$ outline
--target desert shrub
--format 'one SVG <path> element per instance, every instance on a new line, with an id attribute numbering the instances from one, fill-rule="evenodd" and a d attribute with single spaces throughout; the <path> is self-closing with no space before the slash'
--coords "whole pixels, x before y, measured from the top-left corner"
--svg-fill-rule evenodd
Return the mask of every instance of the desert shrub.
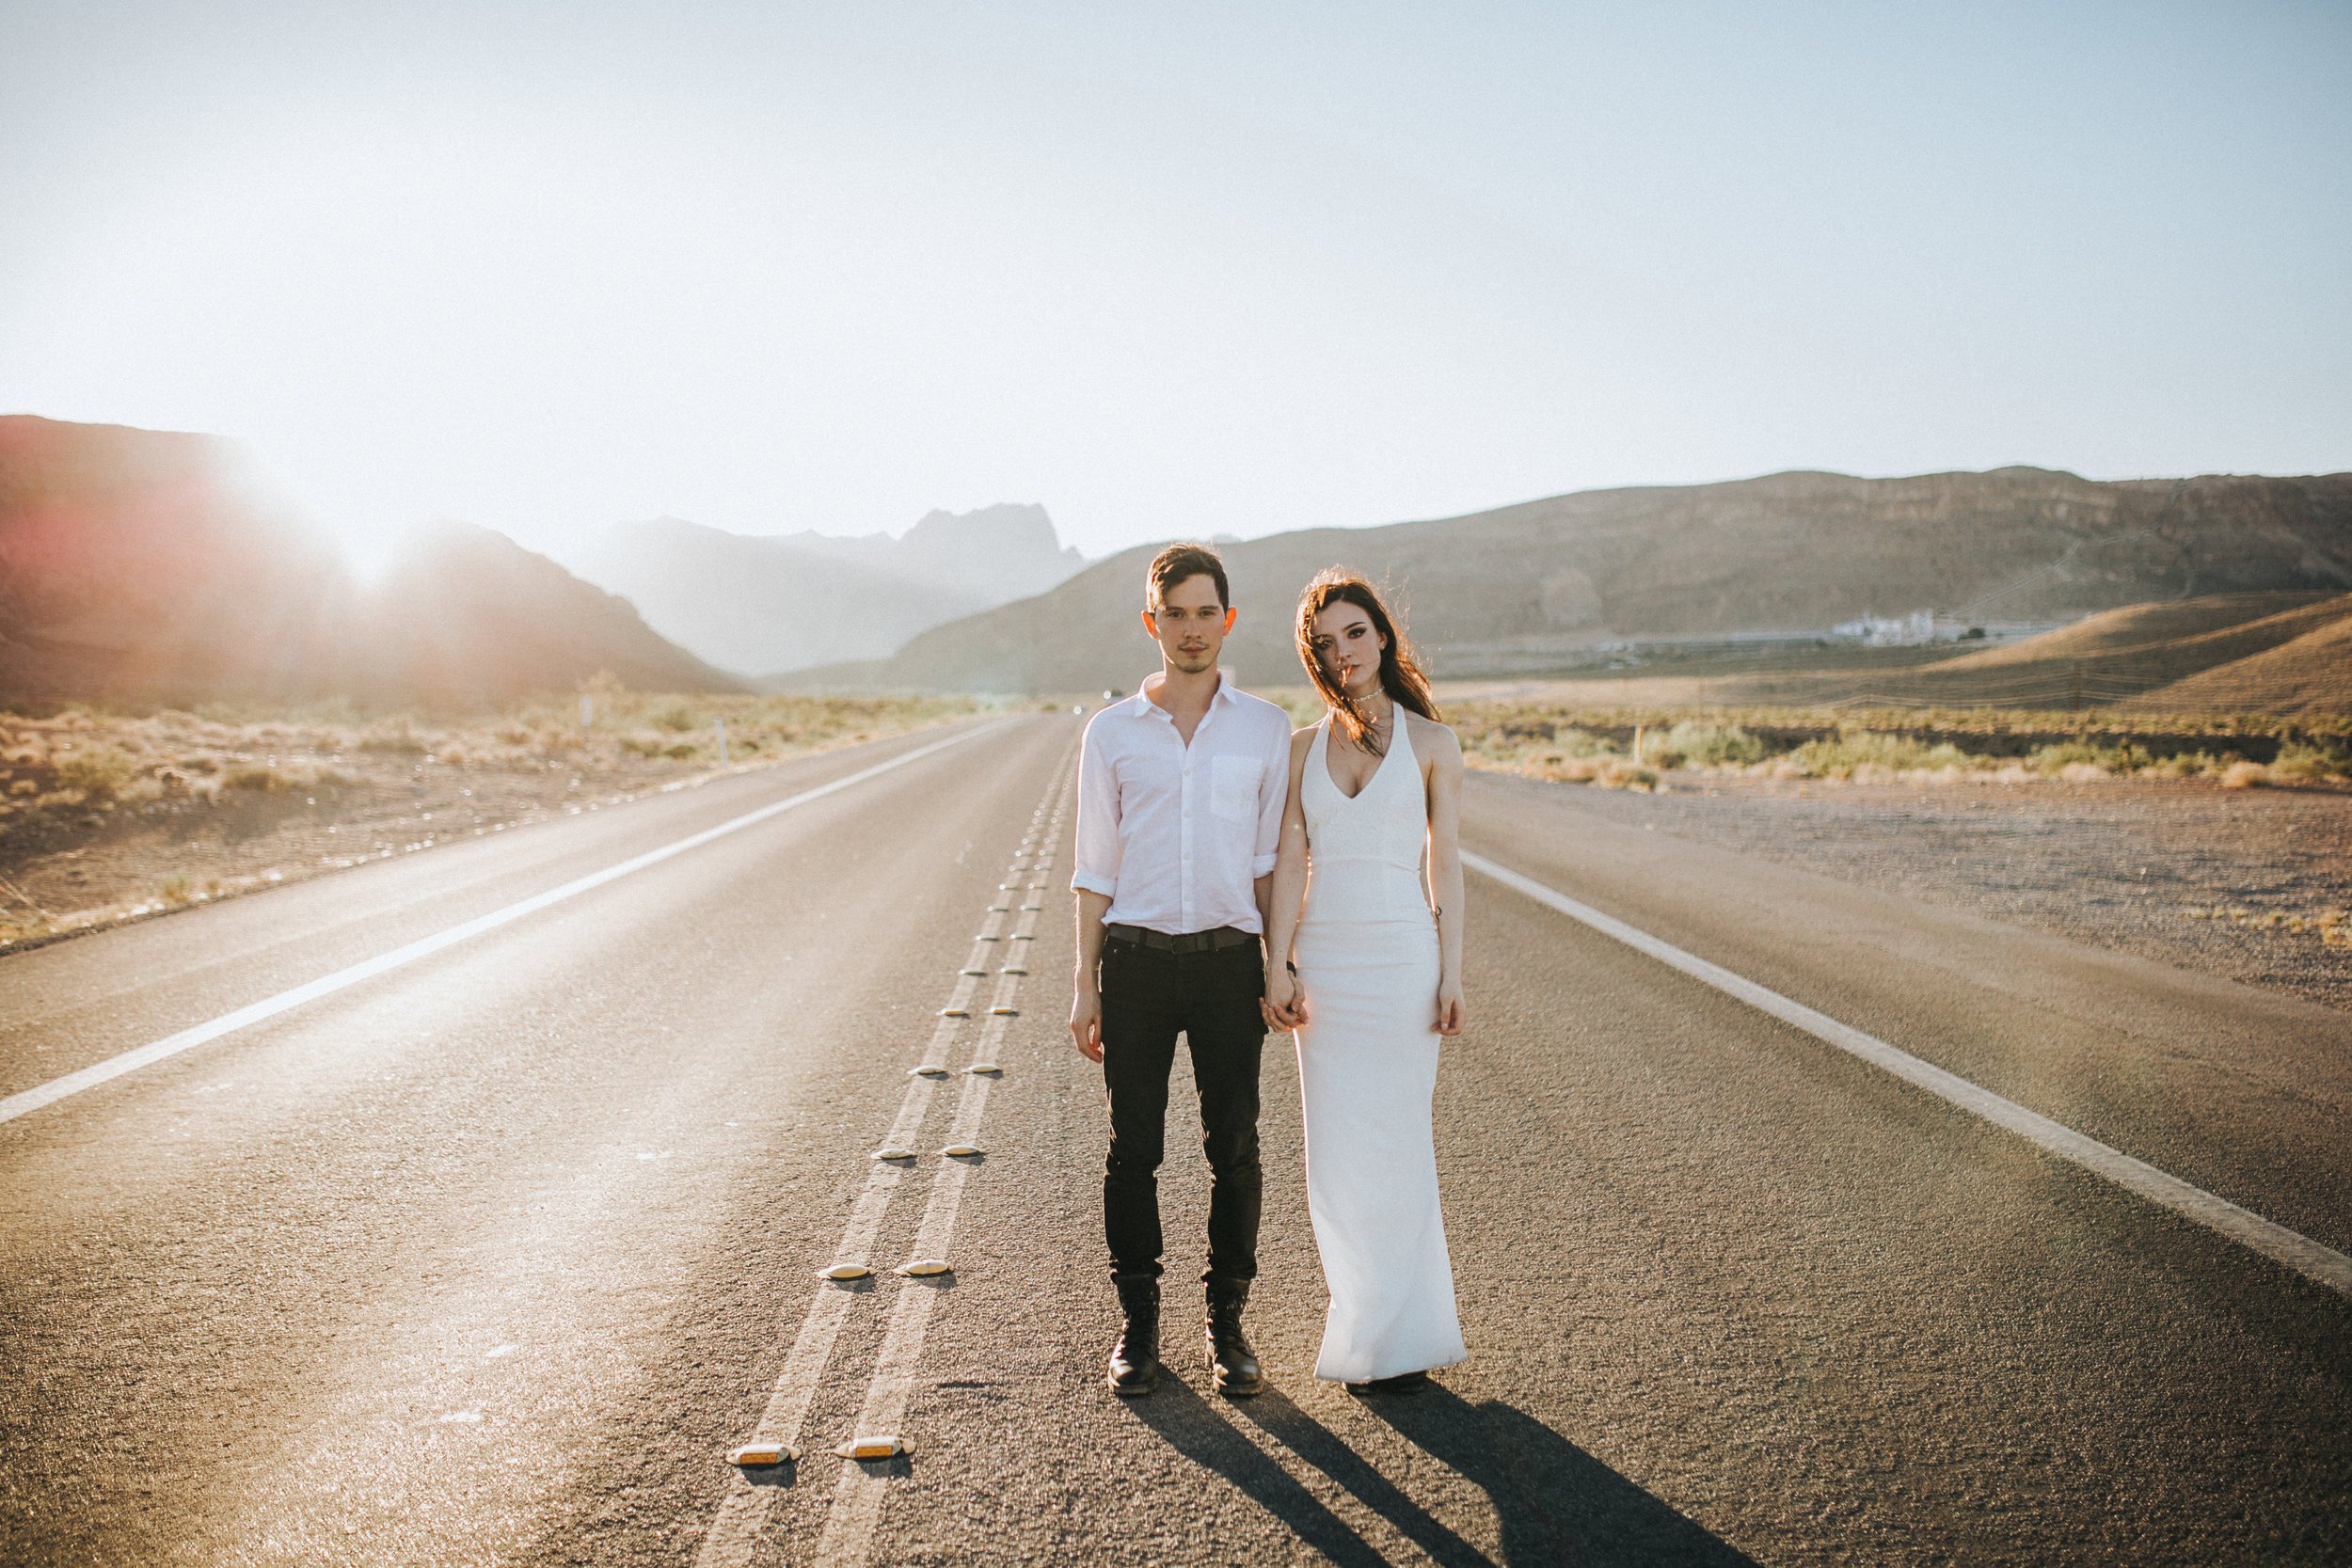
<path id="1" fill-rule="evenodd" d="M 282 793 L 293 787 L 293 781 L 273 766 L 263 763 L 239 763 L 229 768 L 222 776 L 222 785 L 227 789 L 266 794 Z"/>
<path id="2" fill-rule="evenodd" d="M 1845 778 L 1865 766 L 1895 771 L 1956 769 L 1969 766 L 1968 756 L 1949 743 L 1929 744 L 1908 736 L 1876 731 L 1854 730 L 1807 742 L 1788 755 L 1800 773 L 1815 777 Z"/>
<path id="3" fill-rule="evenodd" d="M 698 728 L 697 715 L 685 705 L 674 703 L 650 716 L 650 721 L 659 728 L 675 733 L 683 733 Z"/>
<path id="4" fill-rule="evenodd" d="M 1726 726 L 1690 721 L 1677 722 L 1645 751 L 1645 760 L 1663 767 L 1689 766 L 1709 767 L 1748 765 L 1763 760 L 1768 750 L 1762 739 L 1737 724 Z"/>
<path id="5" fill-rule="evenodd" d="M 2138 769 L 2145 776 L 2167 778 L 2191 777 L 2219 770 L 2221 764 L 2210 752 L 2200 751 L 2192 752 L 2181 752 L 2153 760 Z"/>
<path id="6" fill-rule="evenodd" d="M 1658 775 L 1649 768 L 1615 759 L 1605 759 L 1598 763 L 1594 782 L 1605 788 L 1624 788 L 1646 792 L 1654 789 L 1658 783 Z"/>
<path id="7" fill-rule="evenodd" d="M 358 743 L 360 751 L 399 754 L 422 754 L 429 749 L 426 740 L 417 735 L 406 718 L 403 716 L 380 721 L 369 727 L 360 736 Z"/>
<path id="8" fill-rule="evenodd" d="M 2271 777 L 2309 780 L 2352 777 L 2352 752 L 2339 751 L 2301 742 L 2290 742 L 2282 747 L 2266 770 Z"/>
<path id="9" fill-rule="evenodd" d="M 1550 736 L 1550 746 L 1567 756 L 1592 758 L 1613 755 L 1617 752 L 1605 737 L 1599 736 L 1581 727 L 1570 726 L 1559 730 Z"/>
<path id="10" fill-rule="evenodd" d="M 1539 778 L 1552 782 L 1589 783 L 1597 779 L 1601 764 L 1597 760 L 1587 757 L 1571 757 L 1556 752 L 1547 752 L 1527 758 L 1523 765 L 1525 770 Z"/>
<path id="11" fill-rule="evenodd" d="M 2223 772 L 2219 781 L 2222 787 L 2232 789 L 2251 787 L 2266 782 L 2267 771 L 2264 765 L 2247 760 L 2240 760 L 2231 764 Z"/>
<path id="12" fill-rule="evenodd" d="M 2026 767 L 2045 775 L 2066 776 L 2069 768 L 2076 769 L 2072 777 L 2086 777 L 2081 769 L 2088 766 L 2102 772 L 2129 772 L 2144 767 L 2152 760 L 2148 753 L 2128 742 L 2102 745 L 2085 741 L 2069 741 L 2039 747 L 2026 758 Z"/>
<path id="13" fill-rule="evenodd" d="M 55 760 L 55 768 L 59 787 L 80 790 L 92 801 L 118 799 L 139 778 L 141 769 L 136 759 L 121 748 L 109 745 L 87 745 L 58 754 Z"/>
<path id="14" fill-rule="evenodd" d="M 1580 727 L 1565 727 L 1555 731 L 1544 726 L 1533 728 L 1498 727 L 1478 731 L 1469 737 L 1470 754 L 1498 768 L 1530 768 L 1545 778 L 1564 776 L 1552 771 L 1567 761 L 1586 761 L 1622 754 L 1604 738 Z M 1581 776 L 1591 776 L 1588 768 Z"/>

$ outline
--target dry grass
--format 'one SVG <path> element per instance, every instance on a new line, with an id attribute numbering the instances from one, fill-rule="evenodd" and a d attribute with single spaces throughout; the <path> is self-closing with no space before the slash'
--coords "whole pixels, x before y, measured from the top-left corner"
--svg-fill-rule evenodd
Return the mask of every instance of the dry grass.
<path id="1" fill-rule="evenodd" d="M 2032 713 L 1999 710 L 1889 710 L 1866 713 L 1794 708 L 1601 707 L 1495 697 L 1474 697 L 1444 705 L 1472 767 L 1603 786 L 1650 788 L 1677 774 L 1862 782 L 1930 782 L 1985 776 L 2010 782 L 2058 780 L 2077 783 L 2114 778 L 2205 779 L 2226 787 L 2333 784 L 2352 780 L 2352 730 L 2341 721 L 2265 721 L 2240 714 L 2226 719 Z"/>
<path id="2" fill-rule="evenodd" d="M 2278 911 L 2258 911 L 2243 906 L 2217 906 L 2207 908 L 2191 908 L 2183 911 L 2189 919 L 2225 921 L 2251 929 L 2292 936 L 2312 936 L 2328 947 L 2352 948 L 2352 913 L 2340 907 L 2310 912 Z"/>
<path id="3" fill-rule="evenodd" d="M 626 692 L 608 682 L 590 689 L 591 721 L 583 727 L 577 697 L 453 721 L 359 712 L 341 704 L 273 711 L 215 705 L 190 712 L 119 713 L 72 705 L 40 716 L 0 712 L 0 946 L 229 895 L 328 868 L 431 846 L 462 832 L 491 832 L 536 816 L 585 809 L 706 775 L 720 764 L 719 721 L 724 720 L 726 761 L 734 768 L 897 733 L 977 711 L 984 705 L 965 698 L 683 697 Z"/>
<path id="4" fill-rule="evenodd" d="M 1470 683 L 1439 689 L 1439 703 L 1472 768 L 1609 787 L 1650 789 L 1676 777 L 1744 776 L 1837 782 L 2085 781 L 2121 778 L 2201 779 L 2232 788 L 2340 784 L 2352 780 L 2352 715 L 2176 714 L 1994 708 L 1740 706 L 1689 702 L 1682 686 L 1651 693 L 1656 701 L 1585 701 L 1597 687 L 1613 697 L 1631 695 L 1631 683 Z M 1319 720 L 1325 708 L 1310 688 L 1262 689 L 1303 725 Z"/>

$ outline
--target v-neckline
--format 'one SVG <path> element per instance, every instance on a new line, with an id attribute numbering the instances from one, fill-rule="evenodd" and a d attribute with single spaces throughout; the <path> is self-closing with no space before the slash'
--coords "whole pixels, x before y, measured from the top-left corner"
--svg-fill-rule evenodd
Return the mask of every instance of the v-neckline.
<path id="1" fill-rule="evenodd" d="M 1324 723 L 1323 769 L 1327 783 L 1342 800 L 1351 802 L 1359 799 L 1374 785 L 1395 752 L 1398 728 L 1402 721 L 1401 715 L 1392 713 L 1392 725 L 1390 744 L 1380 755 L 1372 773 L 1368 775 L 1355 794 L 1348 794 L 1332 775 L 1329 764 L 1330 742 L 1333 727 L 1327 716 Z"/>

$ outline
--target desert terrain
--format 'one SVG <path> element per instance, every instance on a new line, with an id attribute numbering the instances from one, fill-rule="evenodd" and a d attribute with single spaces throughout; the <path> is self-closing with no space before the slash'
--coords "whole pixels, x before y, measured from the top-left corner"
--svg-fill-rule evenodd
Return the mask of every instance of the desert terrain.
<path id="1" fill-rule="evenodd" d="M 151 916 L 558 816 L 588 813 L 803 754 L 863 743 L 977 711 L 970 699 L 911 700 L 645 696 L 605 682 L 585 694 L 586 726 L 578 702 L 543 702 L 499 714 L 422 718 L 405 712 L 370 717 L 331 705 L 262 716 L 230 707 L 134 715 L 73 706 L 42 716 L 0 712 L 0 950 Z"/>

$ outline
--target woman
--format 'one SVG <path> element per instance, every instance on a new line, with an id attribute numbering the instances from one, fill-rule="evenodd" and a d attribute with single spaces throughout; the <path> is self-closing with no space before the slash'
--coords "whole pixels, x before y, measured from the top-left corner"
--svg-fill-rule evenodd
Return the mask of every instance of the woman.
<path id="1" fill-rule="evenodd" d="M 1323 721 L 1293 735 L 1288 797 L 1271 900 L 1265 1009 L 1270 1026 L 1295 1029 L 1305 1112 L 1310 1212 L 1331 1299 L 1315 1375 L 1346 1382 L 1352 1392 L 1406 1392 L 1425 1385 L 1428 1370 L 1465 1360 L 1437 1183 L 1431 1109 L 1441 1038 L 1462 1029 L 1463 885 L 1455 835 L 1463 763 L 1457 738 L 1442 722 L 1405 637 L 1368 581 L 1333 569 L 1312 579 L 1299 603 L 1295 632 L 1301 659 L 1328 709 Z"/>

